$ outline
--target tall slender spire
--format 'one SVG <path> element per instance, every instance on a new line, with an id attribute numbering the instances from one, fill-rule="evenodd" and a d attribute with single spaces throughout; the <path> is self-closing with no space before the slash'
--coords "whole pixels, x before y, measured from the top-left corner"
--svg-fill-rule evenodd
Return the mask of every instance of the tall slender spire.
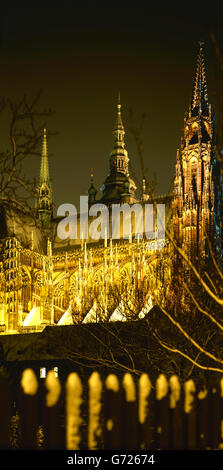
<path id="1" fill-rule="evenodd" d="M 48 156 L 47 147 L 47 135 L 46 130 L 44 127 L 43 138 L 42 153 L 40 171 L 40 175 L 39 184 L 37 189 L 38 193 L 38 210 L 39 216 L 45 227 L 48 225 L 52 215 L 52 184 L 50 179 L 49 170 Z"/>
<path id="2" fill-rule="evenodd" d="M 47 184 L 50 182 L 49 173 L 48 155 L 47 146 L 47 140 L 46 129 L 44 128 L 43 142 L 42 147 L 42 154 L 40 172 L 40 184 L 44 184 L 43 183 Z"/>
<path id="3" fill-rule="evenodd" d="M 191 107 L 192 114 L 194 115 L 198 114 L 199 111 L 205 114 L 208 114 L 209 108 L 207 84 L 205 65 L 204 50 L 204 43 L 199 41 L 199 50 L 197 60 L 196 72 L 195 76 Z"/>
<path id="4" fill-rule="evenodd" d="M 118 92 L 117 105 L 117 113 L 115 126 L 114 131 L 115 142 L 119 141 L 123 143 L 125 145 L 124 141 L 124 137 L 125 133 L 123 124 L 122 122 L 121 111 L 120 92 Z"/>

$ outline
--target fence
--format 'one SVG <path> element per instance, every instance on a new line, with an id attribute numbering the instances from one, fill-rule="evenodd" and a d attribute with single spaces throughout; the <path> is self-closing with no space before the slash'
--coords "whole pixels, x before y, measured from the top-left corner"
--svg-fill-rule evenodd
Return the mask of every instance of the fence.
<path id="1" fill-rule="evenodd" d="M 116 375 L 111 374 L 103 381 L 98 372 L 93 372 L 85 388 L 77 373 L 71 373 L 63 387 L 53 371 L 48 372 L 46 379 L 40 383 L 32 369 L 26 369 L 23 373 L 17 393 L 17 415 L 13 417 L 12 406 L 13 397 L 11 388 L 6 379 L 0 378 L 0 449 L 12 448 L 33 449 L 37 448 L 48 449 L 145 449 L 218 449 L 222 447 L 223 399 L 223 378 L 207 383 L 196 383 L 190 379 L 181 386 L 177 376 L 172 376 L 169 380 L 163 375 L 159 376 L 153 386 L 147 374 L 143 374 L 137 379 L 127 372 L 120 381 Z M 12 442 L 16 435 L 16 445 Z"/>

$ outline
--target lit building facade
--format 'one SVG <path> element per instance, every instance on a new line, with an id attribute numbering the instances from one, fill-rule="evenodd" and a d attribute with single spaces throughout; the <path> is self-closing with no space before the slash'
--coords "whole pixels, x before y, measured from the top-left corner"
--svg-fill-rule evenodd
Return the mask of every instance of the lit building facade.
<path id="1" fill-rule="evenodd" d="M 171 285 L 171 248 L 168 242 L 137 237 L 134 227 L 130 230 L 128 239 L 114 240 L 110 237 L 96 242 L 90 239 L 60 240 L 57 235 L 58 217 L 53 217 L 53 200 L 47 153 L 47 136 L 44 130 L 40 178 L 37 190 L 37 202 L 36 215 L 40 221 L 41 229 L 29 215 L 25 218 L 17 211 L 1 208 L 2 224 L 0 234 L 1 251 L 0 270 L 0 330 L 1 334 L 20 333 L 43 330 L 46 325 L 66 325 L 81 322 L 114 321 L 144 318 L 158 298 L 160 302 L 172 293 L 168 291 Z M 156 202 L 170 205 L 172 200 L 172 214 L 171 225 L 175 239 L 182 245 L 188 245 L 192 251 L 204 251 L 206 234 L 212 240 L 219 251 L 221 249 L 220 206 L 222 195 L 222 184 L 215 185 L 216 175 L 220 175 L 215 147 L 214 118 L 208 99 L 207 88 L 204 66 L 203 49 L 201 44 L 199 52 L 192 103 L 185 121 L 183 142 L 177 157 L 173 202 L 171 197 L 157 198 Z M 121 115 L 121 105 L 119 96 L 114 134 L 114 146 L 109 158 L 109 173 L 101 189 L 103 195 L 98 200 L 92 174 L 88 194 L 90 206 L 97 201 L 109 206 L 113 203 L 145 204 L 151 202 L 144 178 L 142 184 L 142 195 L 136 198 L 136 185 L 130 174 L 129 167 L 129 156 L 125 146 L 125 132 Z"/>
<path id="2" fill-rule="evenodd" d="M 173 231 L 175 240 L 185 249 L 189 248 L 189 252 L 198 256 L 207 252 L 208 248 L 208 239 L 210 242 L 214 251 L 221 252 L 222 248 L 222 199 L 223 193 L 222 176 L 218 152 L 217 141 L 215 131 L 215 120 L 214 113 L 209 102 L 203 48 L 203 43 L 200 43 L 192 100 L 189 110 L 184 119 L 184 135 L 182 139 L 181 147 L 177 152 L 176 171 L 174 185 L 174 194 L 172 206 L 173 212 L 172 217 Z"/>

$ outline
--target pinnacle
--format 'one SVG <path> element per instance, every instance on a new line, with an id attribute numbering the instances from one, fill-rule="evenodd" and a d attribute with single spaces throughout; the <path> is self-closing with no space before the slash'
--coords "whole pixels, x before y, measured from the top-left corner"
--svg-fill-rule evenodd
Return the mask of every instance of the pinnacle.
<path id="1" fill-rule="evenodd" d="M 200 41 L 199 44 L 199 50 L 197 60 L 196 72 L 195 76 L 193 93 L 192 98 L 192 102 L 191 106 L 193 114 L 197 114 L 199 108 L 205 115 L 208 111 L 208 100 L 207 83 L 205 66 L 204 51 L 204 42 Z"/>
<path id="2" fill-rule="evenodd" d="M 48 155 L 47 152 L 47 141 L 46 128 L 44 128 L 43 137 L 42 156 L 41 160 L 40 177 L 40 184 L 46 183 L 46 185 L 49 181 L 50 180 L 49 175 Z"/>

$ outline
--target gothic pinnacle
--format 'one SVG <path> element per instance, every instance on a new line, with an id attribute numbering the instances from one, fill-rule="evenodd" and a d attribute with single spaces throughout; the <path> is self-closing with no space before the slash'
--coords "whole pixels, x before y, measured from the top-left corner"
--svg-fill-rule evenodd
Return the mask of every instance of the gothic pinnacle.
<path id="1" fill-rule="evenodd" d="M 47 139 L 46 128 L 44 128 L 43 140 L 42 149 L 41 167 L 40 170 L 40 184 L 44 183 L 48 183 L 50 179 L 49 176 L 49 167 L 48 160 L 47 143 Z"/>
<path id="2" fill-rule="evenodd" d="M 205 67 L 204 50 L 204 43 L 200 41 L 199 44 L 199 50 L 197 59 L 197 63 L 195 76 L 193 92 L 192 97 L 192 103 L 191 105 L 192 113 L 196 112 L 208 112 L 208 98 L 207 83 Z"/>
<path id="3" fill-rule="evenodd" d="M 39 184 L 37 188 L 38 196 L 37 206 L 39 212 L 39 216 L 46 227 L 49 222 L 52 214 L 52 184 L 50 179 L 49 170 L 48 158 L 47 145 L 47 133 L 44 127 L 43 136 L 42 153 L 40 171 L 40 175 Z"/>
<path id="4" fill-rule="evenodd" d="M 93 185 L 94 181 L 94 177 L 93 168 L 91 168 L 90 179 L 90 180 Z"/>

